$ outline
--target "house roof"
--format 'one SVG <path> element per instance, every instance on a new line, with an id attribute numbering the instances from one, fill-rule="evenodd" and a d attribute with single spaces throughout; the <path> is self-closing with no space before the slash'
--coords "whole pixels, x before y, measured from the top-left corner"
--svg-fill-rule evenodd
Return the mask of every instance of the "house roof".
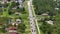
<path id="1" fill-rule="evenodd" d="M 8 31 L 9 29 L 8 34 L 17 34 L 17 31 L 14 29 L 17 29 L 13 27 L 9 27 L 8 29 Z"/>
<path id="2" fill-rule="evenodd" d="M 5 2 L 8 0 L 1 0 Z"/>
<path id="3" fill-rule="evenodd" d="M 49 20 L 50 21 L 46 21 L 47 23 L 53 25 L 53 21 Z"/>
<path id="4" fill-rule="evenodd" d="M 40 14 L 43 15 L 49 15 L 46 13 L 42 13 L 44 14 Z"/>
<path id="5" fill-rule="evenodd" d="M 15 32 L 10 32 L 7 34 L 18 34 Z"/>
<path id="6" fill-rule="evenodd" d="M 16 19 L 16 23 L 21 23 L 21 19 Z"/>
<path id="7" fill-rule="evenodd" d="M 55 10 L 59 10 L 58 6 L 57 8 L 56 6 Z"/>
<path id="8" fill-rule="evenodd" d="M 19 14 L 19 12 L 15 12 L 15 14 Z"/>
<path id="9" fill-rule="evenodd" d="M 16 19 L 16 21 L 22 21 L 20 19 Z"/>

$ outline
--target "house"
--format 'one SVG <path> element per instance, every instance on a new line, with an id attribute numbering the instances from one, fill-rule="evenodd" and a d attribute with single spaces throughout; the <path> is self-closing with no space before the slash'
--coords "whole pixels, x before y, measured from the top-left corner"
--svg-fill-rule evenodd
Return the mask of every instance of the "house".
<path id="1" fill-rule="evenodd" d="M 12 25 L 15 25 L 15 23 L 12 23 Z"/>
<path id="2" fill-rule="evenodd" d="M 22 8 L 24 6 L 21 4 L 20 3 L 19 8 Z"/>
<path id="3" fill-rule="evenodd" d="M 51 20 L 45 22 L 48 22 L 46 23 L 53 25 L 53 21 Z"/>
<path id="4" fill-rule="evenodd" d="M 14 22 L 12 22 L 10 23 L 14 26 L 16 26 L 21 23 L 21 20 L 19 19 L 15 19 Z"/>
<path id="5" fill-rule="evenodd" d="M 18 25 L 18 23 L 12 23 L 12 25 Z"/>
<path id="6" fill-rule="evenodd" d="M 20 3 L 22 3 L 22 0 L 16 0 Z"/>
<path id="7" fill-rule="evenodd" d="M 49 14 L 46 13 L 44 13 L 40 15 L 44 16 L 47 16 Z"/>
<path id="8" fill-rule="evenodd" d="M 19 19 L 15 19 L 15 22 L 11 24 L 13 25 L 17 25 L 22 22 L 21 21 L 20 19 Z"/>
<path id="9" fill-rule="evenodd" d="M 15 12 L 16 15 L 19 15 L 19 12 Z"/>
<path id="10" fill-rule="evenodd" d="M 18 7 L 14 7 L 11 9 L 16 9 Z"/>
<path id="11" fill-rule="evenodd" d="M 58 0 L 54 0 L 52 1 L 56 1 Z"/>
<path id="12" fill-rule="evenodd" d="M 22 1 L 23 2 L 22 0 L 17 0 L 19 4 L 19 6 L 17 7 L 22 8 L 23 7 L 22 3 L 23 5 Z"/>
<path id="13" fill-rule="evenodd" d="M 8 0 L 3 0 L 1 1 L 6 2 Z"/>
<path id="14" fill-rule="evenodd" d="M 55 10 L 59 10 L 59 8 L 55 8 Z"/>
<path id="15" fill-rule="evenodd" d="M 8 0 L 2 0 L 1 4 L 5 4 L 7 1 Z"/>
<path id="16" fill-rule="evenodd" d="M 19 1 L 14 1 L 17 3 Z"/>
<path id="17" fill-rule="evenodd" d="M 19 24 L 17 23 L 12 23 L 12 25 L 16 26 L 17 25 Z"/>
<path id="18" fill-rule="evenodd" d="M 16 19 L 16 23 L 21 23 L 21 20 L 20 19 Z"/>
<path id="19" fill-rule="evenodd" d="M 52 0 L 55 1 L 59 2 L 60 0 Z"/>
<path id="20" fill-rule="evenodd" d="M 9 27 L 8 30 L 8 34 L 17 34 L 16 28 L 12 27 Z"/>

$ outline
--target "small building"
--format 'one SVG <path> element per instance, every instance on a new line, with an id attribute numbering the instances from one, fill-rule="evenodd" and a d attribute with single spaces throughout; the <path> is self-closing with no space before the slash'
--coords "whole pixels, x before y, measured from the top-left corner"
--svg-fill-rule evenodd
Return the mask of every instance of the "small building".
<path id="1" fill-rule="evenodd" d="M 16 27 L 17 25 L 18 27 L 18 23 L 12 23 L 12 25 Z"/>
<path id="2" fill-rule="evenodd" d="M 2 0 L 3 2 L 7 2 L 7 0 Z"/>
<path id="3" fill-rule="evenodd" d="M 17 3 L 19 1 L 14 1 Z"/>
<path id="4" fill-rule="evenodd" d="M 12 23 L 12 25 L 16 25 L 16 26 L 21 23 L 21 20 L 19 19 L 15 19 L 15 22 Z"/>
<path id="5" fill-rule="evenodd" d="M 21 14 L 19 12 L 15 12 L 16 16 L 17 15 Z"/>
<path id="6" fill-rule="evenodd" d="M 23 5 L 21 4 L 20 3 L 19 8 L 23 8 Z"/>
<path id="7" fill-rule="evenodd" d="M 47 16 L 49 14 L 46 13 L 44 13 L 40 15 L 44 16 Z"/>
<path id="8" fill-rule="evenodd" d="M 16 19 L 16 23 L 21 23 L 21 20 L 20 19 Z"/>
<path id="9" fill-rule="evenodd" d="M 6 0 L 2 0 L 2 2 L 0 3 L 4 4 L 8 1 Z"/>
<path id="10" fill-rule="evenodd" d="M 60 0 L 52 0 L 55 1 L 59 2 Z"/>
<path id="11" fill-rule="evenodd" d="M 23 0 L 17 0 L 19 4 L 18 8 L 19 6 L 19 8 L 23 8 Z"/>
<path id="12" fill-rule="evenodd" d="M 15 7 L 11 9 L 16 9 L 18 7 Z"/>
<path id="13" fill-rule="evenodd" d="M 8 34 L 17 34 L 16 28 L 12 27 L 9 27 L 8 30 Z"/>
<path id="14" fill-rule="evenodd" d="M 22 3 L 22 0 L 16 0 L 20 3 Z"/>
<path id="15" fill-rule="evenodd" d="M 17 26 L 19 24 L 17 23 L 12 23 L 12 25 Z"/>
<path id="16" fill-rule="evenodd" d="M 1 2 L 0 0 L 1 4 L 9 3 L 10 0 L 2 0 Z"/>
<path id="17" fill-rule="evenodd" d="M 4 4 L 4 2 L 1 2 L 1 4 Z"/>
<path id="18" fill-rule="evenodd" d="M 55 8 L 55 10 L 59 10 L 59 8 Z"/>
<path id="19" fill-rule="evenodd" d="M 54 0 L 52 1 L 56 1 L 58 0 Z"/>
<path id="20" fill-rule="evenodd" d="M 15 25 L 15 23 L 12 23 L 12 25 Z"/>
<path id="21" fill-rule="evenodd" d="M 53 25 L 53 21 L 51 20 L 45 22 L 48 22 L 46 23 Z"/>

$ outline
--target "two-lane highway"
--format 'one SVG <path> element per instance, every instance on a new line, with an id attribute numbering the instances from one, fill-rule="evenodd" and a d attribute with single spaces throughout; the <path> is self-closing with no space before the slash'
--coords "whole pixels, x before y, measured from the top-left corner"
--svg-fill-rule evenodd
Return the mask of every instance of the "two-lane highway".
<path id="1" fill-rule="evenodd" d="M 38 24 L 35 13 L 33 10 L 35 9 L 32 9 L 32 1 L 34 0 L 29 0 L 28 3 L 28 7 L 30 20 L 31 32 L 32 34 L 36 34 L 36 29 L 34 29 L 37 27 L 38 33 L 41 34 Z M 35 26 L 34 19 L 36 23 L 36 27 Z M 35 19 L 33 18 L 33 14 L 34 14 Z M 33 13 L 32 15 L 32 11 Z"/>
<path id="2" fill-rule="evenodd" d="M 30 6 L 31 2 L 30 4 L 30 1 L 28 1 L 28 5 L 29 15 L 30 22 L 31 30 L 31 34 L 36 34 L 36 28 L 34 22 L 33 15 L 32 14 L 32 10 Z"/>

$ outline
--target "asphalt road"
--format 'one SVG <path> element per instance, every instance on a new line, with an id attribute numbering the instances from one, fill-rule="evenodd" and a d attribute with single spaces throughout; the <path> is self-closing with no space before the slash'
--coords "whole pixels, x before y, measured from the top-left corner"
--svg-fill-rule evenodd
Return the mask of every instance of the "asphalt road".
<path id="1" fill-rule="evenodd" d="M 32 11 L 31 7 L 30 3 L 31 5 L 30 1 L 28 1 L 28 5 L 29 15 L 30 22 L 31 30 L 31 34 L 36 34 L 36 28 L 34 22 Z"/>

